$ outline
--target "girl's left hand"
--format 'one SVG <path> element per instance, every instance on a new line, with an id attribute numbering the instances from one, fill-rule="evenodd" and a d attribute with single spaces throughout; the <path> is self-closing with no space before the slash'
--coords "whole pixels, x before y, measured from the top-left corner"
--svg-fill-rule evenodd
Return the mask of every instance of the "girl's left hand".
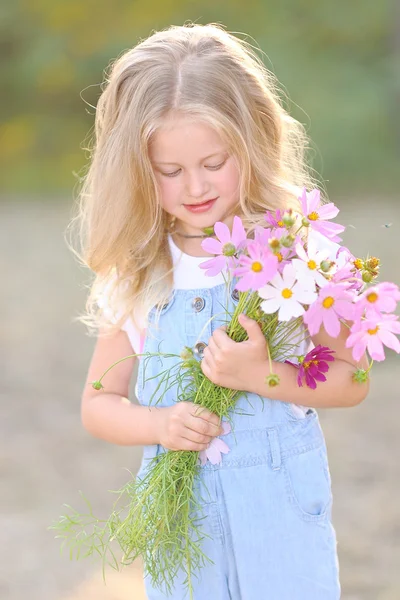
<path id="1" fill-rule="evenodd" d="M 239 322 L 246 331 L 249 339 L 239 343 L 234 341 L 226 334 L 226 325 L 216 329 L 209 340 L 208 346 L 204 347 L 201 369 L 205 376 L 217 385 L 231 389 L 250 392 L 253 379 L 252 374 L 256 366 L 262 363 L 268 370 L 268 356 L 267 343 L 257 322 L 242 313 L 239 317 Z"/>

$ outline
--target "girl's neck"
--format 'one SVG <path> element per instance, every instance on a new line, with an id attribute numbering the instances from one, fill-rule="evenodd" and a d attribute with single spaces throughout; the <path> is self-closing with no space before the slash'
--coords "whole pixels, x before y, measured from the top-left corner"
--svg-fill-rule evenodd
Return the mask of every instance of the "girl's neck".
<path id="1" fill-rule="evenodd" d="M 179 232 L 190 235 L 202 235 L 202 230 L 194 231 L 186 231 L 179 222 L 175 221 L 172 230 L 169 232 L 175 245 L 184 253 L 194 257 L 202 257 L 209 258 L 211 255 L 202 249 L 201 244 L 206 237 L 185 237 L 176 233 Z M 231 232 L 232 232 L 233 221 L 234 215 L 228 215 L 220 221 L 226 224 Z"/>
<path id="2" fill-rule="evenodd" d="M 210 254 L 204 251 L 201 246 L 202 238 L 184 238 L 180 236 L 175 233 L 170 233 L 172 239 L 175 245 L 184 253 L 194 257 L 210 257 Z"/>

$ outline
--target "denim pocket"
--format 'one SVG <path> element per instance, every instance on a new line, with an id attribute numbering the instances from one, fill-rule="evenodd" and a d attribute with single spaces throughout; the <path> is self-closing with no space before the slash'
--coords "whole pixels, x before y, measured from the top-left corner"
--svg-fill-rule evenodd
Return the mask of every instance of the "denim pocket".
<path id="1" fill-rule="evenodd" d="M 310 521 L 320 521 L 325 519 L 330 511 L 332 503 L 332 497 L 331 482 L 325 444 L 323 444 L 308 450 L 290 455 L 283 461 L 283 468 L 285 475 L 286 492 L 290 503 L 294 510 L 303 520 Z"/>

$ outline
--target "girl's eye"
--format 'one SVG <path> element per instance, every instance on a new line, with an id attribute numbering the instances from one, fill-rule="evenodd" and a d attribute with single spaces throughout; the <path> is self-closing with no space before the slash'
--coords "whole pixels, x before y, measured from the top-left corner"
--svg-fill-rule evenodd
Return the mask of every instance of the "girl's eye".
<path id="1" fill-rule="evenodd" d="M 218 165 L 214 166 L 207 166 L 208 169 L 212 170 L 216 170 L 220 169 L 225 163 L 226 161 L 225 159 L 223 162 Z"/>
<path id="2" fill-rule="evenodd" d="M 206 166 L 206 168 L 210 170 L 214 170 L 214 171 L 219 169 L 225 164 L 226 160 L 223 161 L 223 162 L 217 165 L 213 166 Z M 170 177 L 174 177 L 179 174 L 180 170 L 180 169 L 176 171 L 171 173 L 162 173 L 163 176 Z"/>

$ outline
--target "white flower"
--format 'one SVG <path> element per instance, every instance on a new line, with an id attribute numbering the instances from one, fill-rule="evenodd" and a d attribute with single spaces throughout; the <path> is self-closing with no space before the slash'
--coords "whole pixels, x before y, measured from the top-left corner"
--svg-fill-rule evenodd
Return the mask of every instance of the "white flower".
<path id="1" fill-rule="evenodd" d="M 296 280 L 296 273 L 292 264 L 288 264 L 284 267 L 282 275 L 278 272 L 269 283 L 259 289 L 258 293 L 261 298 L 265 299 L 260 305 L 261 309 L 266 313 L 270 314 L 278 311 L 278 319 L 281 321 L 288 321 L 292 318 L 300 316 L 304 314 L 305 310 L 301 303 L 309 305 L 313 303 L 317 298 L 317 294 L 315 290 L 315 281 L 310 277 L 305 277 L 301 282 Z"/>
<path id="2" fill-rule="evenodd" d="M 325 286 L 329 281 L 319 270 L 321 262 L 330 259 L 330 252 L 328 248 L 318 249 L 316 241 L 310 237 L 308 241 L 307 253 L 302 244 L 297 243 L 295 247 L 296 252 L 299 258 L 293 258 L 292 263 L 298 279 L 303 280 L 304 277 L 310 277 L 321 287 Z"/>

